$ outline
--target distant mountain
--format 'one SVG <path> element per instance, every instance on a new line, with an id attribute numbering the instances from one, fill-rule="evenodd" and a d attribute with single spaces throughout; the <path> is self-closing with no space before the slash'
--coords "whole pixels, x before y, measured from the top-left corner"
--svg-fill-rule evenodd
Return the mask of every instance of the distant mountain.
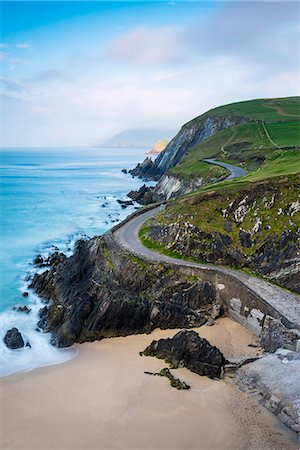
<path id="1" fill-rule="evenodd" d="M 150 150 L 158 140 L 165 140 L 169 141 L 174 137 L 177 132 L 176 130 L 154 129 L 129 129 L 121 132 L 112 137 L 102 144 L 101 147 L 106 147 L 110 148 L 115 147 L 144 147 Z"/>

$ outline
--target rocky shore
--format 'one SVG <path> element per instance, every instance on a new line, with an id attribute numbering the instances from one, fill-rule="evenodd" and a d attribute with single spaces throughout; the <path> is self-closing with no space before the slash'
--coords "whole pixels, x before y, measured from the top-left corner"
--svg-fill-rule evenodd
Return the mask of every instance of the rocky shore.
<path id="1" fill-rule="evenodd" d="M 156 328 L 195 327 L 213 320 L 221 314 L 221 307 L 217 301 L 215 289 L 212 283 L 204 282 L 196 276 L 187 275 L 179 270 L 170 269 L 158 264 L 150 264 L 122 251 L 109 234 L 102 237 L 96 237 L 88 241 L 78 241 L 73 257 L 57 259 L 51 268 L 35 276 L 30 286 L 48 303 L 40 312 L 39 328 L 46 332 L 52 332 L 52 344 L 61 347 L 71 346 L 74 342 L 82 342 L 109 337 L 148 332 Z"/>

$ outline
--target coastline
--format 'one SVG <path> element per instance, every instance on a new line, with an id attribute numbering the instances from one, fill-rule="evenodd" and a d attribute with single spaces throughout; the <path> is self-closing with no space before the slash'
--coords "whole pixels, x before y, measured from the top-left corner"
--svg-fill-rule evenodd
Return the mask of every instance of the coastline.
<path id="1" fill-rule="evenodd" d="M 38 332 L 39 310 L 46 305 L 28 286 L 28 279 L 48 268 L 41 268 L 32 264 L 34 258 L 40 254 L 46 261 L 53 252 L 63 252 L 66 256 L 70 256 L 78 239 L 104 233 L 115 224 L 134 212 L 136 205 L 130 201 L 130 205 L 119 203 L 128 201 L 127 192 L 134 186 L 138 187 L 143 183 L 121 173 L 122 166 L 136 164 L 142 154 L 140 150 L 128 151 L 124 156 L 124 161 L 120 161 L 119 153 L 113 150 L 109 153 L 89 148 L 83 157 L 80 149 L 64 150 L 55 154 L 55 165 L 52 160 L 53 155 L 46 151 L 41 153 L 19 149 L 14 152 L 4 152 L 3 178 L 9 180 L 13 177 L 13 188 L 9 183 L 2 188 L 8 199 L 11 188 L 17 192 L 24 177 L 27 181 L 26 190 L 22 190 L 23 197 L 17 197 L 13 205 L 18 205 L 18 210 L 21 215 L 20 221 L 13 208 L 8 210 L 5 218 L 6 230 L 14 230 L 17 234 L 11 239 L 9 233 L 2 236 L 3 244 L 2 250 L 3 276 L 1 291 L 2 297 L 0 317 L 1 328 L 0 335 L 0 377 L 14 372 L 31 370 L 36 367 L 61 363 L 70 358 L 70 350 L 66 349 L 67 354 L 50 344 L 51 334 Z M 25 344 L 28 343 L 32 346 L 18 350 L 10 350 L 3 342 L 6 332 L 15 327 L 21 332 Z M 51 185 L 54 176 L 57 181 L 56 190 L 45 198 L 45 185 Z M 60 192 L 64 192 L 67 199 L 69 195 L 73 198 L 77 198 L 77 204 L 59 202 Z M 41 204 L 47 204 L 44 210 L 32 209 L 31 204 L 34 200 Z M 43 215 L 48 207 L 54 218 L 53 225 L 47 225 L 48 215 Z M 55 226 L 61 215 L 63 205 L 62 227 Z M 14 221 L 24 225 L 15 230 Z M 39 192 L 39 198 L 34 197 L 33 192 Z M 82 180 L 85 180 L 85 186 L 82 190 Z M 18 311 L 19 306 L 28 309 Z"/>
<path id="2" fill-rule="evenodd" d="M 190 391 L 178 391 L 170 387 L 168 380 L 143 374 L 146 370 L 157 371 L 165 366 L 163 361 L 149 357 L 140 357 L 139 353 L 154 339 L 173 336 L 177 330 L 157 330 L 149 335 L 137 335 L 108 339 L 77 345 L 80 351 L 78 356 L 61 365 L 39 368 L 30 372 L 14 374 L 1 379 L 2 430 L 2 448 L 116 448 L 157 448 L 238 449 L 297 449 L 295 434 L 289 431 L 271 414 L 232 384 L 228 377 L 219 381 L 201 377 L 183 368 L 172 371 L 177 377 L 191 385 Z M 212 327 L 204 326 L 195 330 L 222 350 L 227 357 L 257 354 L 257 348 L 247 347 L 257 339 L 240 325 L 227 318 L 222 318 Z"/>

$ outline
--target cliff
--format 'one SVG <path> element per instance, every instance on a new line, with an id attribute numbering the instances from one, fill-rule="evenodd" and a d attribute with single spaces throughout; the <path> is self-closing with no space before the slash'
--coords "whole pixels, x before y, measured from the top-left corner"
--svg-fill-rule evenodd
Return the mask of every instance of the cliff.
<path id="1" fill-rule="evenodd" d="M 96 237 L 88 241 L 79 241 L 74 255 L 66 259 L 57 260 L 51 268 L 43 273 L 34 277 L 31 287 L 49 303 L 41 311 L 38 326 L 46 332 L 52 332 L 52 344 L 61 347 L 71 346 L 74 342 L 84 342 L 107 337 L 149 332 L 157 327 L 168 328 L 199 326 L 217 317 L 220 311 L 216 298 L 215 286 L 211 283 L 202 281 L 198 277 L 185 274 L 184 271 L 170 269 L 158 264 L 150 264 L 124 252 L 116 244 L 109 233 L 103 237 Z"/>
<path id="2" fill-rule="evenodd" d="M 185 124 L 178 133 L 153 162 L 148 158 L 129 172 L 134 176 L 159 181 L 154 188 L 150 188 L 144 193 L 133 193 L 134 197 L 142 204 L 178 196 L 192 192 L 202 186 L 222 180 L 227 173 L 221 167 L 213 167 L 204 161 L 208 158 L 215 158 L 251 171 L 269 161 L 279 149 L 292 151 L 300 148 L 299 134 L 300 118 L 299 110 L 300 106 L 299 96 L 289 98 L 255 100 L 231 104 L 213 109 Z"/>
<path id="3" fill-rule="evenodd" d="M 138 164 L 137 167 L 129 171 L 132 175 L 147 179 L 158 179 L 170 169 L 180 162 L 184 155 L 195 145 L 212 136 L 219 131 L 237 124 L 246 122 L 247 119 L 240 117 L 204 117 L 199 121 L 192 121 L 184 125 L 179 132 L 153 162 L 149 163 L 149 157 L 142 164 Z"/>

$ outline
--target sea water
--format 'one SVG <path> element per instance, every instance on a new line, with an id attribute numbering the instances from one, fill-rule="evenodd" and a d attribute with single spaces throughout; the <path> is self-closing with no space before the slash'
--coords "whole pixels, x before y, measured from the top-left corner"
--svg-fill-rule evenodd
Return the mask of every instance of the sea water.
<path id="1" fill-rule="evenodd" d="M 59 350 L 50 344 L 50 335 L 37 331 L 38 311 L 44 305 L 37 295 L 26 288 L 26 279 L 37 270 L 32 263 L 37 253 L 45 257 L 57 249 L 70 256 L 77 239 L 102 234 L 117 222 L 121 220 L 134 211 L 135 205 L 123 210 L 117 199 L 128 199 L 127 194 L 131 189 L 137 189 L 142 185 L 142 181 L 121 172 L 121 169 L 132 167 L 144 158 L 144 149 L 67 148 L 41 149 L 1 149 L 1 213 L 0 246 L 1 283 L 0 294 L 0 375 L 7 375 L 14 372 L 29 370 L 35 367 L 63 362 L 73 357 L 76 352 L 75 348 Z M 20 331 L 25 342 L 29 342 L 30 346 L 15 350 L 8 349 L 3 341 L 6 331 L 16 326 Z M 13 306 L 27 305 L 32 311 L 28 314 L 13 310 Z M 23 291 L 30 292 L 28 297 L 22 298 Z"/>

